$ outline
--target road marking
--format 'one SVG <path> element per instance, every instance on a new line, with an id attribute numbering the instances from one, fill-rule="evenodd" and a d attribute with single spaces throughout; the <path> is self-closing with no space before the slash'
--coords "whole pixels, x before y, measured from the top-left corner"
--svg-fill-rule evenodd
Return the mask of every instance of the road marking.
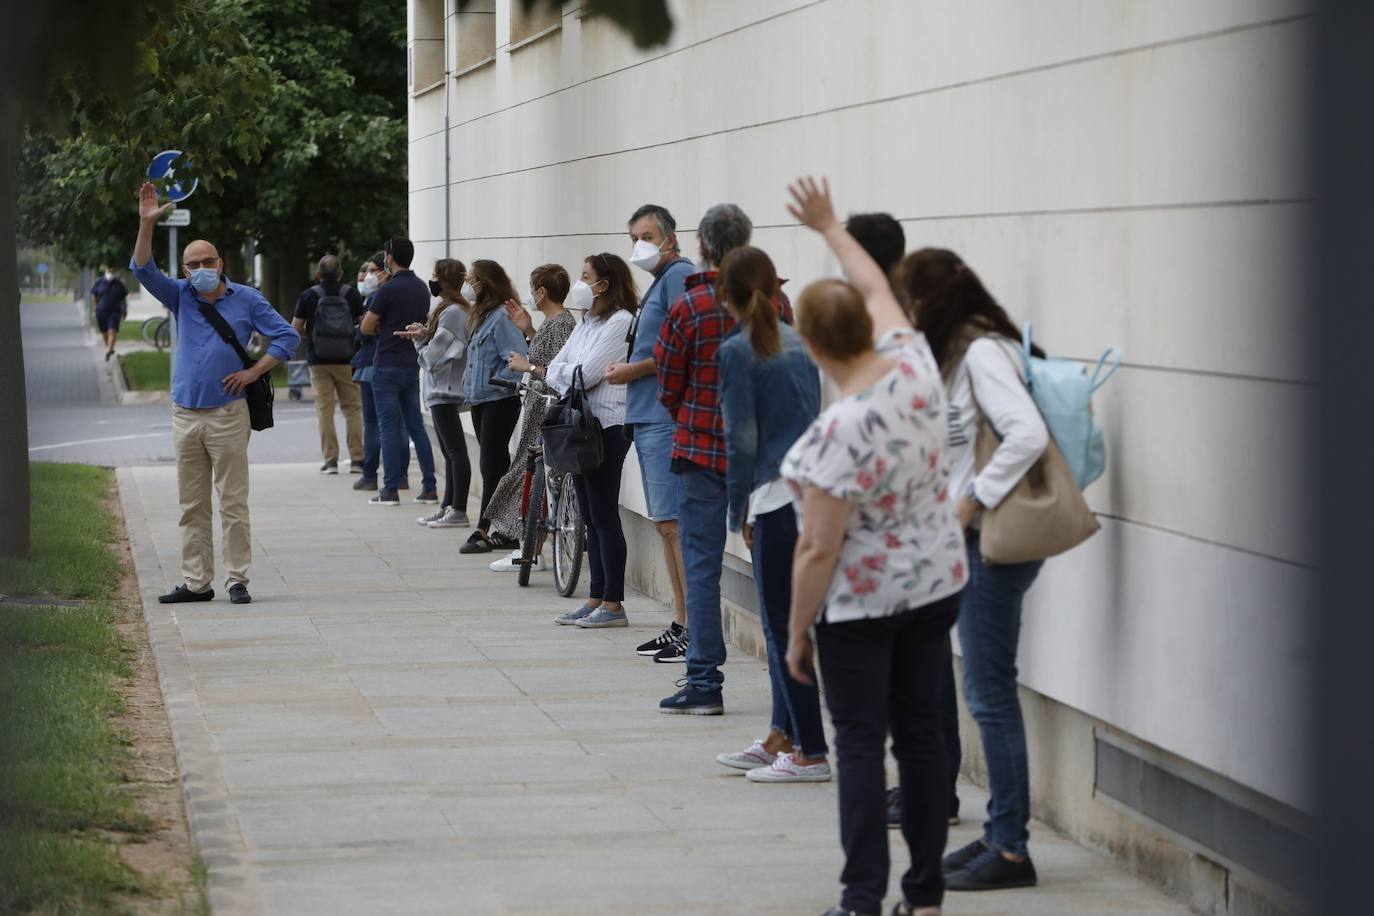
<path id="1" fill-rule="evenodd" d="M 77 446 L 155 437 L 162 437 L 165 433 L 152 433 L 148 434 L 141 434 L 81 440 L 30 447 L 27 451 L 31 452 Z"/>

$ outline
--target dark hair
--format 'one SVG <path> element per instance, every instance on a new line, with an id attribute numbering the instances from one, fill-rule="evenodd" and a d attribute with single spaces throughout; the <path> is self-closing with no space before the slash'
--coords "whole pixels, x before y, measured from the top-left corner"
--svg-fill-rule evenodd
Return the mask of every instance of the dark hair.
<path id="1" fill-rule="evenodd" d="M 381 271 L 386 271 L 386 255 L 385 251 L 379 251 L 363 262 L 363 267 L 369 264 L 371 264 Z"/>
<path id="2" fill-rule="evenodd" d="M 387 244 L 386 251 L 402 268 L 408 269 L 413 261 L 414 253 L 414 245 L 409 239 L 397 236 L 392 238 Z"/>
<path id="3" fill-rule="evenodd" d="M 882 212 L 851 214 L 846 223 L 847 231 L 873 259 L 885 273 L 891 275 L 901 261 L 905 250 L 905 235 L 902 226 L 891 214 Z"/>
<path id="4" fill-rule="evenodd" d="M 955 252 L 945 249 L 923 248 L 906 257 L 899 268 L 897 283 L 909 301 L 914 324 L 925 336 L 942 371 L 949 369 L 961 359 L 969 343 L 975 337 L 990 333 L 1021 342 L 1023 336 L 1007 314 L 986 289 L 979 278 Z M 1038 347 L 1032 347 L 1034 354 L 1044 356 Z"/>
<path id="5" fill-rule="evenodd" d="M 758 248 L 745 246 L 734 249 L 724 257 L 716 280 L 716 301 L 728 303 L 739 315 L 740 321 L 747 325 L 750 343 L 755 353 L 762 358 L 769 358 L 778 354 L 781 350 L 777 311 L 774 303 L 779 286 L 775 267 L 767 254 Z"/>
<path id="6" fill-rule="evenodd" d="M 565 268 L 558 264 L 549 263 L 535 268 L 530 275 L 530 281 L 532 289 L 544 288 L 547 298 L 560 305 L 565 301 L 571 286 L 570 278 Z"/>
<path id="7" fill-rule="evenodd" d="M 340 279 L 340 263 L 338 258 L 331 254 L 327 254 L 320 259 L 317 266 L 317 269 L 321 279 L 334 280 Z"/>
<path id="8" fill-rule="evenodd" d="M 652 204 L 644 204 L 635 211 L 627 222 L 627 228 L 632 226 L 645 216 L 653 216 L 665 239 L 676 231 L 676 222 L 668 210 L 660 205 Z"/>
<path id="9" fill-rule="evenodd" d="M 434 268 L 435 277 L 441 286 L 440 300 L 428 316 L 426 323 L 425 340 L 431 339 L 436 331 L 439 318 L 450 305 L 457 305 L 465 312 L 470 312 L 471 306 L 462 295 L 461 290 L 467 275 L 467 269 L 461 260 L 444 258 L 437 261 Z"/>
<path id="10" fill-rule="evenodd" d="M 638 308 L 639 294 L 628 265 L 621 258 L 614 254 L 604 252 L 591 255 L 585 259 L 585 263 L 590 265 L 599 282 L 605 280 L 608 284 L 608 290 L 596 299 L 590 311 L 593 316 L 606 317 L 621 309 L 633 314 Z M 599 302 L 609 303 L 608 307 L 602 307 Z"/>
<path id="11" fill-rule="evenodd" d="M 490 315 L 503 307 L 506 300 L 519 299 L 504 269 L 496 261 L 479 259 L 472 263 L 470 271 L 469 282 L 476 281 L 482 285 L 469 312 L 469 330 L 472 331 L 481 326 Z"/>
<path id="12" fill-rule="evenodd" d="M 735 204 L 724 203 L 713 206 L 706 211 L 698 225 L 698 238 L 708 264 L 717 268 L 731 250 L 749 244 L 752 231 L 752 223 L 742 209 Z"/>
<path id="13" fill-rule="evenodd" d="M 809 284 L 803 291 L 796 304 L 796 329 L 817 353 L 836 359 L 851 360 L 874 348 L 872 319 L 862 296 L 850 283 L 836 279 L 822 279 Z"/>

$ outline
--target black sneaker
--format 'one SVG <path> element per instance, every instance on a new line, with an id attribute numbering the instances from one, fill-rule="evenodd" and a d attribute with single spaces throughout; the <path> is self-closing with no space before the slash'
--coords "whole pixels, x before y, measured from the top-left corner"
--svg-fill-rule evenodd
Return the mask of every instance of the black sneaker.
<path id="1" fill-rule="evenodd" d="M 363 467 L 361 461 L 356 463 L 350 463 L 349 469 L 349 473 L 353 475 L 361 475 L 363 472 Z"/>
<path id="2" fill-rule="evenodd" d="M 213 599 L 215 594 L 212 587 L 202 592 L 191 591 L 187 585 L 183 584 L 167 594 L 161 595 L 158 599 L 159 603 L 166 604 L 209 601 Z"/>
<path id="3" fill-rule="evenodd" d="M 721 690 L 711 691 L 703 691 L 687 686 L 675 694 L 662 700 L 659 706 L 660 713 L 704 716 L 709 715 L 722 715 L 724 711 L 722 694 Z"/>
<path id="4" fill-rule="evenodd" d="M 376 491 L 378 488 L 378 481 L 376 477 L 368 477 L 364 476 L 353 484 L 353 489 L 363 491 Z"/>
<path id="5" fill-rule="evenodd" d="M 229 588 L 229 592 L 231 603 L 236 604 L 244 604 L 251 603 L 252 599 L 244 583 L 236 583 Z"/>
<path id="6" fill-rule="evenodd" d="M 665 663 L 685 663 L 688 645 L 688 631 L 684 628 L 677 634 L 670 643 L 653 656 L 653 660 L 656 664 Z"/>
<path id="7" fill-rule="evenodd" d="M 427 504 L 437 504 L 441 501 L 436 491 L 432 489 L 419 493 L 414 499 L 414 503 Z"/>
<path id="8" fill-rule="evenodd" d="M 383 489 L 378 494 L 369 499 L 369 504 L 380 506 L 399 506 L 400 502 L 398 494 L 396 490 L 391 490 Z"/>
<path id="9" fill-rule="evenodd" d="M 320 469 L 320 473 L 323 475 L 338 475 L 338 464 L 336 460 L 334 461 L 328 461 L 323 464 Z"/>
<path id="10" fill-rule="evenodd" d="M 637 655 L 649 657 L 655 656 L 663 649 L 671 645 L 676 635 L 683 629 L 678 623 L 674 622 L 659 635 L 653 639 L 638 646 L 635 651 Z"/>
<path id="11" fill-rule="evenodd" d="M 948 854 L 942 859 L 942 871 L 946 877 L 965 868 L 990 848 L 984 841 L 980 838 L 955 851 Z"/>
<path id="12" fill-rule="evenodd" d="M 482 531 L 476 530 L 459 549 L 460 554 L 467 555 L 486 553 L 493 551 L 493 543 Z"/>
<path id="13" fill-rule="evenodd" d="M 897 828 L 901 827 L 902 805 L 902 799 L 900 786 L 887 789 L 887 825 L 891 828 Z"/>
<path id="14" fill-rule="evenodd" d="M 1029 856 L 1020 862 L 1007 859 L 1001 852 L 986 846 L 985 850 L 960 870 L 945 874 L 946 889 L 950 891 L 985 891 L 1036 886 L 1038 880 L 1034 866 Z"/>
<path id="15" fill-rule="evenodd" d="M 869 916 L 869 914 L 864 914 L 857 911 L 850 910 L 836 906 L 826 911 L 822 916 Z M 871 914 L 871 916 L 878 916 L 878 914 Z"/>

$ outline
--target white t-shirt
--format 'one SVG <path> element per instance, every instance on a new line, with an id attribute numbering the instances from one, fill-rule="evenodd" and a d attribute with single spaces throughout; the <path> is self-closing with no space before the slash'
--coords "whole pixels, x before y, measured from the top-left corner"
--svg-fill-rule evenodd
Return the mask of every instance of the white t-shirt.
<path id="1" fill-rule="evenodd" d="M 780 473 L 798 489 L 812 485 L 851 504 L 846 534 L 826 602 L 825 619 L 832 623 L 887 616 L 928 605 L 961 591 L 967 578 L 965 545 L 950 490 L 950 468 L 947 452 L 949 429 L 945 390 L 925 337 L 907 328 L 884 335 L 877 348 L 882 355 L 895 359 L 898 364 L 872 387 L 828 406 L 786 455 Z"/>
<path id="2" fill-rule="evenodd" d="M 1048 447 L 1049 435 L 1042 417 L 1023 381 L 1024 363 L 1018 345 L 1004 338 L 989 336 L 973 340 L 951 379 L 948 388 L 950 436 L 951 488 L 955 497 L 967 495 L 971 485 L 979 503 L 986 507 L 996 507 L 1010 492 Z M 981 408 L 1002 441 L 982 472 L 975 472 L 975 444 Z"/>

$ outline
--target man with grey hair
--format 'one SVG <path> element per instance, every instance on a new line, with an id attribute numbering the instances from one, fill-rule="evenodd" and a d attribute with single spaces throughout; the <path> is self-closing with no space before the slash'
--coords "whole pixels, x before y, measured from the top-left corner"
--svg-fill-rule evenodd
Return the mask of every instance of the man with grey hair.
<path id="1" fill-rule="evenodd" d="M 673 714 L 718 715 L 724 713 L 721 667 L 726 658 L 720 603 L 720 582 L 726 537 L 727 497 L 725 484 L 726 460 L 723 419 L 720 407 L 718 346 L 736 325 L 733 316 L 714 299 L 717 268 L 728 253 L 749 243 L 753 226 L 745 213 L 735 204 L 717 204 L 704 213 L 697 230 L 702 270 L 685 278 L 685 291 L 670 309 L 654 350 L 660 400 L 675 422 L 671 466 L 678 476 L 679 528 L 685 571 L 688 632 L 686 688 L 660 702 L 660 712 Z M 779 307 L 784 320 L 791 322 L 790 303 L 779 293 Z"/>
<path id="2" fill-rule="evenodd" d="M 306 340 L 309 369 L 324 462 L 319 471 L 323 474 L 337 474 L 339 450 L 334 418 L 336 400 L 344 415 L 351 473 L 362 474 L 364 459 L 360 385 L 352 377 L 351 360 L 355 352 L 355 331 L 363 311 L 363 300 L 355 288 L 341 282 L 341 267 L 337 257 L 329 253 L 319 260 L 315 277 L 316 283 L 301 294 L 295 306 L 292 326 Z"/>

